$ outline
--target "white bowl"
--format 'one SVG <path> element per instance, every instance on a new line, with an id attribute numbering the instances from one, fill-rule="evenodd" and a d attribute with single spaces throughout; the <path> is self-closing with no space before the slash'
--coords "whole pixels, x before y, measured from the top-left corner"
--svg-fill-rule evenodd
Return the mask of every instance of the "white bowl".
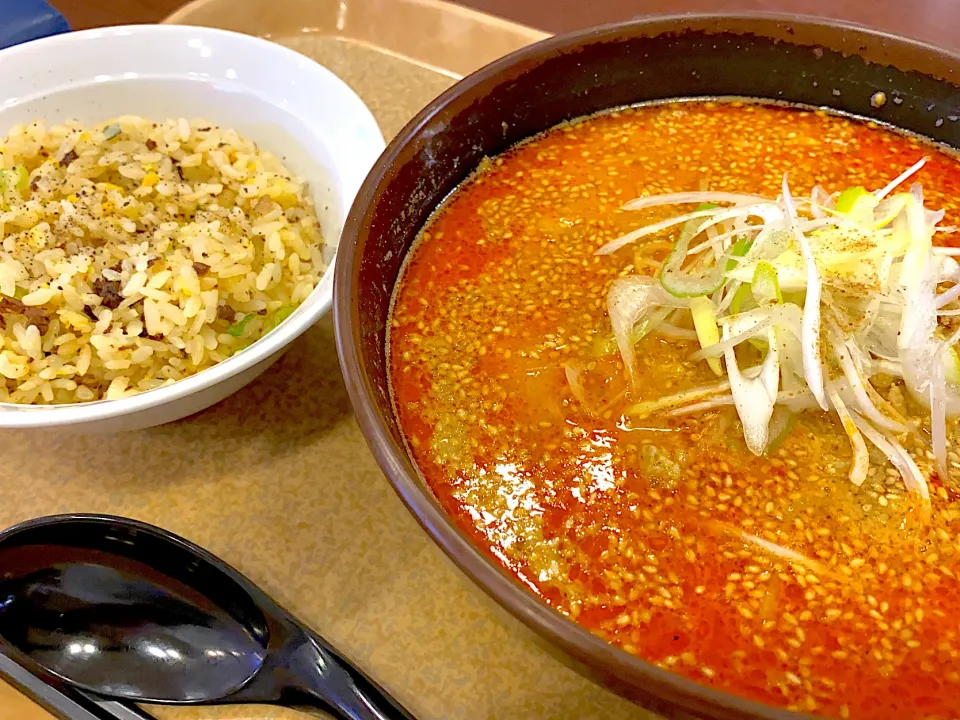
<path id="1" fill-rule="evenodd" d="M 245 386 L 277 360 L 285 348 L 331 308 L 334 254 L 347 213 L 364 178 L 385 145 L 375 119 L 359 97 L 335 75 L 308 58 L 276 44 L 250 36 L 212 29 L 180 26 L 129 26 L 82 31 L 43 39 L 0 51 L 0 138 L 15 124 L 42 117 L 50 124 L 72 119 L 94 124 L 125 113 L 157 119 L 202 118 L 240 132 L 280 158 L 293 173 L 308 180 L 332 263 L 309 298 L 276 330 L 224 362 L 171 385 L 123 399 L 54 406 L 0 405 L 0 428 L 60 427 L 88 431 L 134 430 L 176 420 L 206 408 Z"/>

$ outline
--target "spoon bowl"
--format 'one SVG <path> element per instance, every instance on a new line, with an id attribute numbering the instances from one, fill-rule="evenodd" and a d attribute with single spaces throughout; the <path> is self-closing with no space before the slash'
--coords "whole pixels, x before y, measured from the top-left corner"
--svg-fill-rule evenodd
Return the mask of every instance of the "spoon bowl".
<path id="1" fill-rule="evenodd" d="M 144 702 L 179 704 L 257 702 L 312 707 L 349 720 L 392 720 L 412 718 L 396 701 L 322 639 L 286 612 L 256 586 L 225 563 L 182 538 L 145 523 L 112 516 L 70 515 L 34 519 L 0 533 L 0 642 L 39 671 L 100 696 Z"/>

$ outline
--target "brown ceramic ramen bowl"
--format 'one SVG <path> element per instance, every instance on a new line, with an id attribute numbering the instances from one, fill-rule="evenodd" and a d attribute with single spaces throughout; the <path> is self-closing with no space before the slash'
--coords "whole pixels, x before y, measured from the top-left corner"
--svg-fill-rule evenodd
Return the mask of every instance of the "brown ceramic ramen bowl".
<path id="1" fill-rule="evenodd" d="M 666 99 L 712 96 L 743 96 L 826 107 L 893 125 L 960 148 L 960 56 L 944 50 L 851 25 L 809 18 L 743 15 L 651 18 L 554 37 L 509 55 L 462 80 L 427 107 L 398 134 L 367 178 L 349 215 L 340 245 L 335 282 L 335 321 L 341 364 L 360 425 L 385 474 L 415 517 L 450 558 L 499 604 L 539 634 L 562 657 L 610 689 L 669 717 L 786 719 L 801 717 L 692 682 L 615 648 L 551 609 L 499 567 L 486 552 L 473 544 L 438 504 L 407 452 L 390 398 L 385 340 L 391 297 L 407 252 L 433 209 L 488 156 L 498 155 L 513 144 L 561 122 L 609 108 Z"/>

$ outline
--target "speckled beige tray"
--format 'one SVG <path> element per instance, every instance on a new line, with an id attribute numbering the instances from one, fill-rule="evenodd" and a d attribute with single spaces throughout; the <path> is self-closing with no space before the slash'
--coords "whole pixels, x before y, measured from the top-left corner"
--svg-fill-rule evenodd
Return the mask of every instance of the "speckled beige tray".
<path id="1" fill-rule="evenodd" d="M 268 375 L 214 408 L 182 422 L 137 433 L 107 437 L 63 437 L 15 432 L 0 434 L 0 475 L 5 498 L 0 507 L 0 527 L 39 515 L 72 511 L 117 513 L 152 522 L 194 540 L 237 567 L 374 675 L 422 720 L 613 720 L 646 718 L 641 710 L 598 688 L 546 655 L 523 626 L 494 607 L 442 554 L 410 516 L 380 472 L 355 423 L 338 368 L 331 319 L 325 319 L 298 341 Z M 176 13 L 169 22 L 218 26 L 271 37 L 316 58 L 350 83 L 372 108 L 386 136 L 391 137 L 413 114 L 460 75 L 543 36 L 538 32 L 444 3 L 397 0 L 201 0 Z M 192 709 L 147 708 L 161 720 L 206 719 L 259 720 L 302 717 L 294 711 L 248 706 Z M 49 716 L 0 690 L 0 720 L 38 720 Z"/>

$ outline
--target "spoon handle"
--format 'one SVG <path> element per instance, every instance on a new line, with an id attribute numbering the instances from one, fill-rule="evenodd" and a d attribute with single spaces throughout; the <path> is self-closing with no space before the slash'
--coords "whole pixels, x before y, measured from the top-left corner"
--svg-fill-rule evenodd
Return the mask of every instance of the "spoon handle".
<path id="1" fill-rule="evenodd" d="M 296 675 L 301 682 L 300 687 L 295 688 L 318 702 L 321 709 L 335 712 L 340 720 L 415 720 L 413 716 L 393 697 L 321 638 L 311 633 L 307 643 L 301 647 L 299 669 Z"/>

